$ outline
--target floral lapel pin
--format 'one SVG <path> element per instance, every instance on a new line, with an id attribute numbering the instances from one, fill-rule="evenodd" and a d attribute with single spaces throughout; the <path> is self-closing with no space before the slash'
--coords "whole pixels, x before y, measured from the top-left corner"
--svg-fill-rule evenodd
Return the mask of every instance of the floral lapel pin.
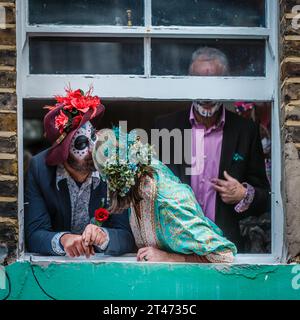
<path id="1" fill-rule="evenodd" d="M 91 224 L 92 224 L 96 225 L 100 227 L 107 219 L 108 221 L 109 216 L 109 212 L 104 206 L 104 199 L 102 199 L 101 206 L 97 209 L 96 209 L 94 213 L 94 217 L 91 220 Z"/>
<path id="2" fill-rule="evenodd" d="M 244 159 L 245 158 L 238 153 L 235 153 L 233 156 L 233 161 L 243 161 Z"/>

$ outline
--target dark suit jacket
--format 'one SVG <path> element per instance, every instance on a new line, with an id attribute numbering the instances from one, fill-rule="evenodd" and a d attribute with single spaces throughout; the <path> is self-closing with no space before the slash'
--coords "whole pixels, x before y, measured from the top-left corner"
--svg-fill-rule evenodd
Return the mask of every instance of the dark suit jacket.
<path id="1" fill-rule="evenodd" d="M 27 187 L 25 193 L 25 232 L 26 246 L 28 251 L 48 255 L 56 255 L 51 246 L 52 237 L 58 232 L 71 230 L 71 205 L 68 188 L 66 180 L 59 181 L 59 191 L 56 186 L 56 167 L 46 165 L 45 158 L 47 149 L 32 158 L 29 169 L 27 183 Z M 128 212 L 127 210 L 120 214 L 114 214 L 110 215 L 109 219 L 102 224 L 107 229 L 110 239 L 109 244 L 104 254 L 113 255 L 119 255 L 134 251 L 135 246 L 128 219 Z M 92 188 L 89 206 L 89 212 L 91 219 L 94 215 L 94 211 L 100 206 L 102 198 L 106 199 L 106 184 L 101 181 L 98 187 L 94 191 Z"/>
<path id="2" fill-rule="evenodd" d="M 237 245 L 239 252 L 243 252 L 243 240 L 240 234 L 239 225 L 239 220 L 251 215 L 259 215 L 269 210 L 270 204 L 270 188 L 268 180 L 266 176 L 264 158 L 259 131 L 259 127 L 251 120 L 247 120 L 231 112 L 226 110 L 225 123 L 223 131 L 223 135 L 221 155 L 219 171 L 219 178 L 224 179 L 223 174 L 224 170 L 239 181 L 251 184 L 255 189 L 255 196 L 253 201 L 248 210 L 243 213 L 237 213 L 234 209 L 234 205 L 228 205 L 223 202 L 218 193 L 216 199 L 216 211 L 215 222 L 223 231 L 225 236 Z M 184 129 L 192 129 L 189 119 L 190 110 L 185 110 L 155 119 L 155 128 L 160 129 L 165 128 L 169 130 L 176 128 L 180 129 L 182 133 Z M 170 149 L 171 153 L 171 162 L 169 168 L 180 178 L 182 182 L 191 185 L 191 177 L 185 174 L 185 170 L 188 166 L 185 162 L 183 165 L 174 163 L 174 140 L 172 140 Z M 187 154 L 191 155 L 191 130 L 184 141 L 190 145 L 184 147 L 188 150 Z M 235 161 L 233 159 L 235 152 L 243 157 L 243 160 Z M 161 144 L 160 146 L 160 157 L 161 155 Z M 182 152 L 185 152 L 183 147 Z"/>

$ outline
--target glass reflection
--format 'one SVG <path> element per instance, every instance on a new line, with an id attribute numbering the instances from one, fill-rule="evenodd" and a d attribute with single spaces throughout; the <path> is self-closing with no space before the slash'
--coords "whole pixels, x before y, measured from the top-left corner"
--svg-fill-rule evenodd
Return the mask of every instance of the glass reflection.
<path id="1" fill-rule="evenodd" d="M 144 23 L 144 5 L 143 1 L 125 0 L 53 0 L 29 0 L 29 24 L 48 24 L 71 25 L 99 25 L 142 26 Z"/>
<path id="2" fill-rule="evenodd" d="M 155 27 L 160 25 L 165 26 L 175 25 L 182 26 L 229 26 L 252 27 L 265 27 L 265 0 L 253 0 L 249 1 L 239 0 L 169 0 L 152 0 L 153 13 L 152 23 Z"/>
<path id="3" fill-rule="evenodd" d="M 189 67 L 193 53 L 200 48 L 207 47 L 219 49 L 224 53 L 228 60 L 229 66 L 229 76 L 265 76 L 265 44 L 264 40 L 225 40 L 211 39 L 207 40 L 199 39 L 152 39 L 152 75 L 167 75 L 182 76 L 187 75 L 189 71 Z"/>
<path id="4" fill-rule="evenodd" d="M 144 74 L 143 39 L 135 38 L 50 38 L 36 37 L 30 39 L 29 43 L 30 49 L 30 73 L 35 74 Z"/>

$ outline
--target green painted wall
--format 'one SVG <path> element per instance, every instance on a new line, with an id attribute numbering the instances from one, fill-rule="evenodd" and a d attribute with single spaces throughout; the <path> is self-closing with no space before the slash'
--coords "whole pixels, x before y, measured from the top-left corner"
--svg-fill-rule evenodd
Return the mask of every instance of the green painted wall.
<path id="1" fill-rule="evenodd" d="M 59 264 L 53 263 L 43 266 L 33 265 L 34 272 L 43 289 L 58 300 L 63 299 L 300 299 L 300 265 L 223 265 L 169 264 L 115 263 L 79 263 Z M 37 284 L 33 276 L 31 265 L 27 262 L 17 262 L 5 268 L 10 277 L 12 289 L 10 299 L 48 299 Z M 7 290 L 0 290 L 0 299 L 6 295 Z"/>

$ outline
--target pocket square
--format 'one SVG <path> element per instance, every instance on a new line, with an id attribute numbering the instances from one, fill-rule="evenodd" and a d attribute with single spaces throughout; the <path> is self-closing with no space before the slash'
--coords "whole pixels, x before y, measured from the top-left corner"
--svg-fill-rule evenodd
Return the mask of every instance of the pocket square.
<path id="1" fill-rule="evenodd" d="M 244 159 L 245 158 L 238 153 L 235 153 L 233 156 L 233 160 L 236 161 L 243 161 Z"/>

